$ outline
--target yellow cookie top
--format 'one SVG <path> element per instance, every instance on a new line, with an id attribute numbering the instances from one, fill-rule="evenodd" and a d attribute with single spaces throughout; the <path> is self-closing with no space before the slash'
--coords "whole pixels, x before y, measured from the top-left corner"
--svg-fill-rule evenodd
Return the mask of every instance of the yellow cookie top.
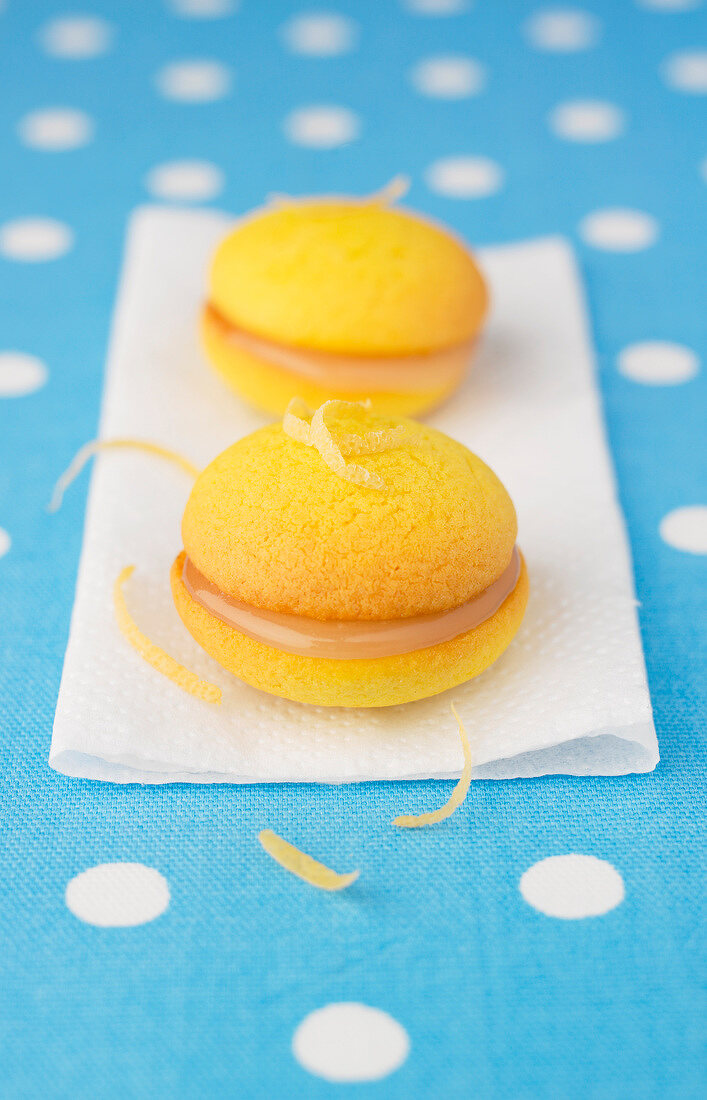
<path id="1" fill-rule="evenodd" d="M 408 211 L 391 208 L 380 201 L 294 200 L 284 205 L 265 207 L 241 222 L 220 244 L 213 259 L 210 276 L 210 303 L 231 323 L 276 343 L 338 353 L 364 355 L 400 355 L 437 350 L 464 342 L 479 332 L 487 307 L 486 285 L 468 249 L 444 228 Z"/>
<path id="2" fill-rule="evenodd" d="M 495 474 L 475 454 L 437 430 L 406 420 L 366 415 L 363 423 L 360 414 L 342 415 L 328 426 L 335 441 L 402 426 L 399 443 L 382 452 L 368 454 L 365 445 L 350 451 L 352 462 L 377 477 L 380 489 L 354 483 L 328 467 L 317 449 L 291 438 L 279 424 L 260 429 L 225 450 L 199 475 L 187 504 L 182 523 L 183 545 L 196 568 L 225 594 L 261 608 L 322 619 L 390 619 L 442 611 L 460 605 L 488 587 L 508 566 L 516 537 L 516 514 L 509 495 Z"/>

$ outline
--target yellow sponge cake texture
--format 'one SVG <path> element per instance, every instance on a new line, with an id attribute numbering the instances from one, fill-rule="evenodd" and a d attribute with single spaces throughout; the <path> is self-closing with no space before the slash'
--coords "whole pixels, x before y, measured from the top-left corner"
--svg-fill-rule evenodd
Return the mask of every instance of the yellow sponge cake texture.
<path id="1" fill-rule="evenodd" d="M 229 322 L 275 342 L 297 347 L 360 355 L 397 355 L 435 350 L 463 342 L 477 333 L 486 307 L 486 292 L 482 277 L 466 247 L 445 230 L 413 214 L 376 203 L 306 202 L 265 209 L 244 221 L 219 245 L 211 268 L 210 301 Z"/>

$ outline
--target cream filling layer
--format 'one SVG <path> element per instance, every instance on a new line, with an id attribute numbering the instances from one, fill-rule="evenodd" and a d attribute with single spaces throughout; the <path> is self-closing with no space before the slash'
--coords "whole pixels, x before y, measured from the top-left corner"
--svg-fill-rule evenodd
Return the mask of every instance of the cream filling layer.
<path id="1" fill-rule="evenodd" d="M 439 391 L 456 386 L 468 368 L 474 344 L 473 339 L 453 347 L 428 353 L 397 356 L 360 356 L 301 349 L 271 341 L 255 335 L 231 323 L 208 302 L 205 307 L 206 322 L 217 331 L 226 344 L 282 369 L 323 386 L 354 393 Z"/>
<path id="2" fill-rule="evenodd" d="M 294 655 L 340 659 L 368 659 L 404 654 L 448 641 L 482 624 L 494 614 L 516 587 L 521 569 L 519 550 L 514 546 L 510 562 L 502 574 L 483 592 L 458 607 L 442 612 L 394 620 L 366 621 L 319 621 L 307 617 L 268 611 L 227 596 L 199 572 L 187 555 L 181 577 L 190 596 L 216 618 L 257 642 Z"/>

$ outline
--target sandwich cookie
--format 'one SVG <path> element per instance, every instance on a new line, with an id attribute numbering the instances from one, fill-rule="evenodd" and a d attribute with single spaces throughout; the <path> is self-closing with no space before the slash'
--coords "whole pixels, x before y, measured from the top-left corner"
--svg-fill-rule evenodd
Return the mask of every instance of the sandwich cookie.
<path id="1" fill-rule="evenodd" d="M 257 408 L 280 417 L 294 395 L 316 408 L 327 399 L 371 400 L 374 411 L 394 415 L 416 415 L 441 402 L 457 388 L 468 369 L 489 302 L 485 281 L 468 247 L 445 228 L 420 215 L 391 205 L 390 199 L 400 191 L 395 180 L 391 189 L 364 201 L 346 198 L 280 199 L 244 218 L 217 248 L 211 265 L 207 300 L 201 314 L 201 337 L 208 359 L 231 388 Z"/>
<path id="2" fill-rule="evenodd" d="M 519 629 L 528 598 L 528 575 L 516 543 L 517 517 L 507 490 L 483 461 L 443 433 L 409 420 L 372 413 L 359 405 L 331 400 L 313 414 L 296 400 L 281 423 L 260 429 L 226 449 L 197 478 L 182 518 L 183 546 L 171 569 L 172 594 L 180 617 L 197 642 L 228 671 L 257 688 L 288 699 L 327 706 L 370 707 L 392 705 L 430 696 L 472 679 L 499 658 Z"/>

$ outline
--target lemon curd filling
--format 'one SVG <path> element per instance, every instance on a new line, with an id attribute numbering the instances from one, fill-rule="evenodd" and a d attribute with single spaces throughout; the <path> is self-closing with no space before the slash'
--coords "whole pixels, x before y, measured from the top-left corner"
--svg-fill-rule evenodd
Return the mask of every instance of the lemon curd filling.
<path id="1" fill-rule="evenodd" d="M 448 641 L 475 628 L 493 616 L 514 590 L 520 577 L 521 565 L 519 550 L 514 546 L 509 564 L 495 581 L 479 594 L 459 606 L 443 612 L 391 620 L 321 621 L 302 616 L 274 612 L 259 608 L 224 594 L 198 570 L 188 556 L 184 560 L 182 580 L 190 596 L 213 616 L 255 641 L 290 654 L 343 660 L 385 657 L 412 652 Z"/>
<path id="2" fill-rule="evenodd" d="M 431 388 L 440 389 L 454 388 L 461 380 L 468 369 L 474 348 L 475 337 L 445 349 L 423 353 L 385 356 L 375 355 L 362 356 L 303 349 L 269 340 L 254 334 L 232 323 L 210 303 L 204 306 L 204 321 L 227 346 L 324 387 L 354 393 L 414 392 Z"/>

